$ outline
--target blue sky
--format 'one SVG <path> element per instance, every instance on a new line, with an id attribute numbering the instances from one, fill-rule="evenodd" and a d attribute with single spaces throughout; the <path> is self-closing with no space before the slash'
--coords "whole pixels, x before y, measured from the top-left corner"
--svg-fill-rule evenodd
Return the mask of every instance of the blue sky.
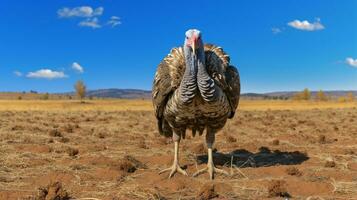
<path id="1" fill-rule="evenodd" d="M 61 92 L 73 90 L 74 81 L 81 79 L 85 81 L 89 89 L 110 88 L 131 88 L 150 89 L 156 67 L 172 47 L 182 45 L 185 31 L 190 28 L 196 28 L 202 30 L 204 42 L 217 44 L 230 54 L 232 64 L 238 67 L 241 76 L 242 92 L 261 92 L 295 90 L 301 90 L 306 87 L 315 90 L 321 89 L 326 90 L 357 90 L 357 0 L 276 0 L 184 1 L 143 1 L 133 0 L 129 1 L 99 0 L 88 1 L 74 0 L 37 0 L 36 2 L 24 0 L 1 0 L 0 8 L 0 91 L 23 91 L 36 90 L 42 92 Z"/>

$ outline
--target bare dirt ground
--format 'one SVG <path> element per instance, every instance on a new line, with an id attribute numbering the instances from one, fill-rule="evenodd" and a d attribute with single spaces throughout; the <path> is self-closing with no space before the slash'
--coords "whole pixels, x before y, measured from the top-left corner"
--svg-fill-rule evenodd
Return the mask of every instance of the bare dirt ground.
<path id="1" fill-rule="evenodd" d="M 158 135 L 155 118 L 152 111 L 135 111 L 81 110 L 52 110 L 48 111 L 32 110 L 18 110 L 14 111 L 3 109 L 0 113 L 0 199 L 44 199 L 57 196 L 63 199 L 82 199 L 86 198 L 107 199 L 279 199 L 286 197 L 292 199 L 357 199 L 357 107 L 339 108 L 318 108 L 290 110 L 280 109 L 247 109 L 239 110 L 236 115 L 216 137 L 214 160 L 217 166 L 231 173 L 231 177 L 218 175 L 214 181 L 210 181 L 207 173 L 195 178 L 176 174 L 172 179 L 168 179 L 168 174 L 157 175 L 159 170 L 171 166 L 173 158 L 173 145 L 170 140 Z M 207 159 L 203 135 L 192 138 L 189 133 L 187 138 L 180 143 L 180 161 L 190 175 L 204 167 Z"/>

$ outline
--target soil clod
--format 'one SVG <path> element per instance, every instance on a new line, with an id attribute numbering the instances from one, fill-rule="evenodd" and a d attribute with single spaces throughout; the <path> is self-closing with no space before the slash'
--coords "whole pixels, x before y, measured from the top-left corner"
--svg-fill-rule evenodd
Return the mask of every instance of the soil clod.
<path id="1" fill-rule="evenodd" d="M 288 197 L 292 196 L 287 192 L 286 186 L 286 182 L 282 180 L 274 180 L 270 182 L 268 186 L 268 196 L 271 197 Z"/>
<path id="2" fill-rule="evenodd" d="M 46 187 L 41 187 L 38 189 L 38 193 L 35 199 L 38 200 L 69 200 L 70 198 L 70 197 L 68 193 L 64 188 L 61 182 L 56 181 L 47 185 Z"/>
<path id="3" fill-rule="evenodd" d="M 211 199 L 219 197 L 218 196 L 218 194 L 216 193 L 214 184 L 210 183 L 206 183 L 208 184 L 203 185 L 200 189 L 195 199 L 202 200 L 207 200 Z"/>

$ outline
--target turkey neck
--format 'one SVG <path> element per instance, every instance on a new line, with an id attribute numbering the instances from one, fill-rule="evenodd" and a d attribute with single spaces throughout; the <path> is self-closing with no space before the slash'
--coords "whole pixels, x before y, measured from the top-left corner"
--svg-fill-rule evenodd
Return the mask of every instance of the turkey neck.
<path id="1" fill-rule="evenodd" d="M 196 85 L 197 79 L 197 70 L 198 72 L 197 60 L 189 48 L 185 44 L 184 49 L 185 60 L 186 66 L 185 71 L 181 82 L 179 90 L 180 94 L 180 99 L 181 97 L 182 102 L 186 104 L 191 103 L 195 95 L 197 88 L 197 83 Z"/>
<path id="2" fill-rule="evenodd" d="M 215 100 L 217 95 L 216 94 L 215 83 L 213 79 L 210 76 L 207 71 L 205 63 L 205 54 L 203 45 L 199 46 L 197 63 L 198 67 L 197 78 L 197 82 L 198 88 L 203 99 L 207 102 L 211 102 Z"/>

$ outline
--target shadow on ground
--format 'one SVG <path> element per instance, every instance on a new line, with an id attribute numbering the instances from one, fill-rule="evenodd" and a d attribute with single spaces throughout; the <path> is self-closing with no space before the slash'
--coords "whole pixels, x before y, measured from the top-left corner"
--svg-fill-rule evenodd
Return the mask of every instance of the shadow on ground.
<path id="1" fill-rule="evenodd" d="M 264 167 L 278 165 L 293 165 L 300 164 L 305 161 L 309 159 L 309 158 L 306 154 L 299 151 L 288 152 L 284 152 L 277 150 L 272 151 L 266 147 L 261 147 L 257 153 L 253 153 L 244 149 L 238 149 L 226 154 L 218 152 L 214 152 L 213 158 L 215 165 L 224 166 L 222 165 L 230 166 L 232 161 L 232 164 L 240 168 L 249 167 Z M 199 164 L 206 163 L 208 159 L 207 155 L 200 155 L 196 157 Z"/>

